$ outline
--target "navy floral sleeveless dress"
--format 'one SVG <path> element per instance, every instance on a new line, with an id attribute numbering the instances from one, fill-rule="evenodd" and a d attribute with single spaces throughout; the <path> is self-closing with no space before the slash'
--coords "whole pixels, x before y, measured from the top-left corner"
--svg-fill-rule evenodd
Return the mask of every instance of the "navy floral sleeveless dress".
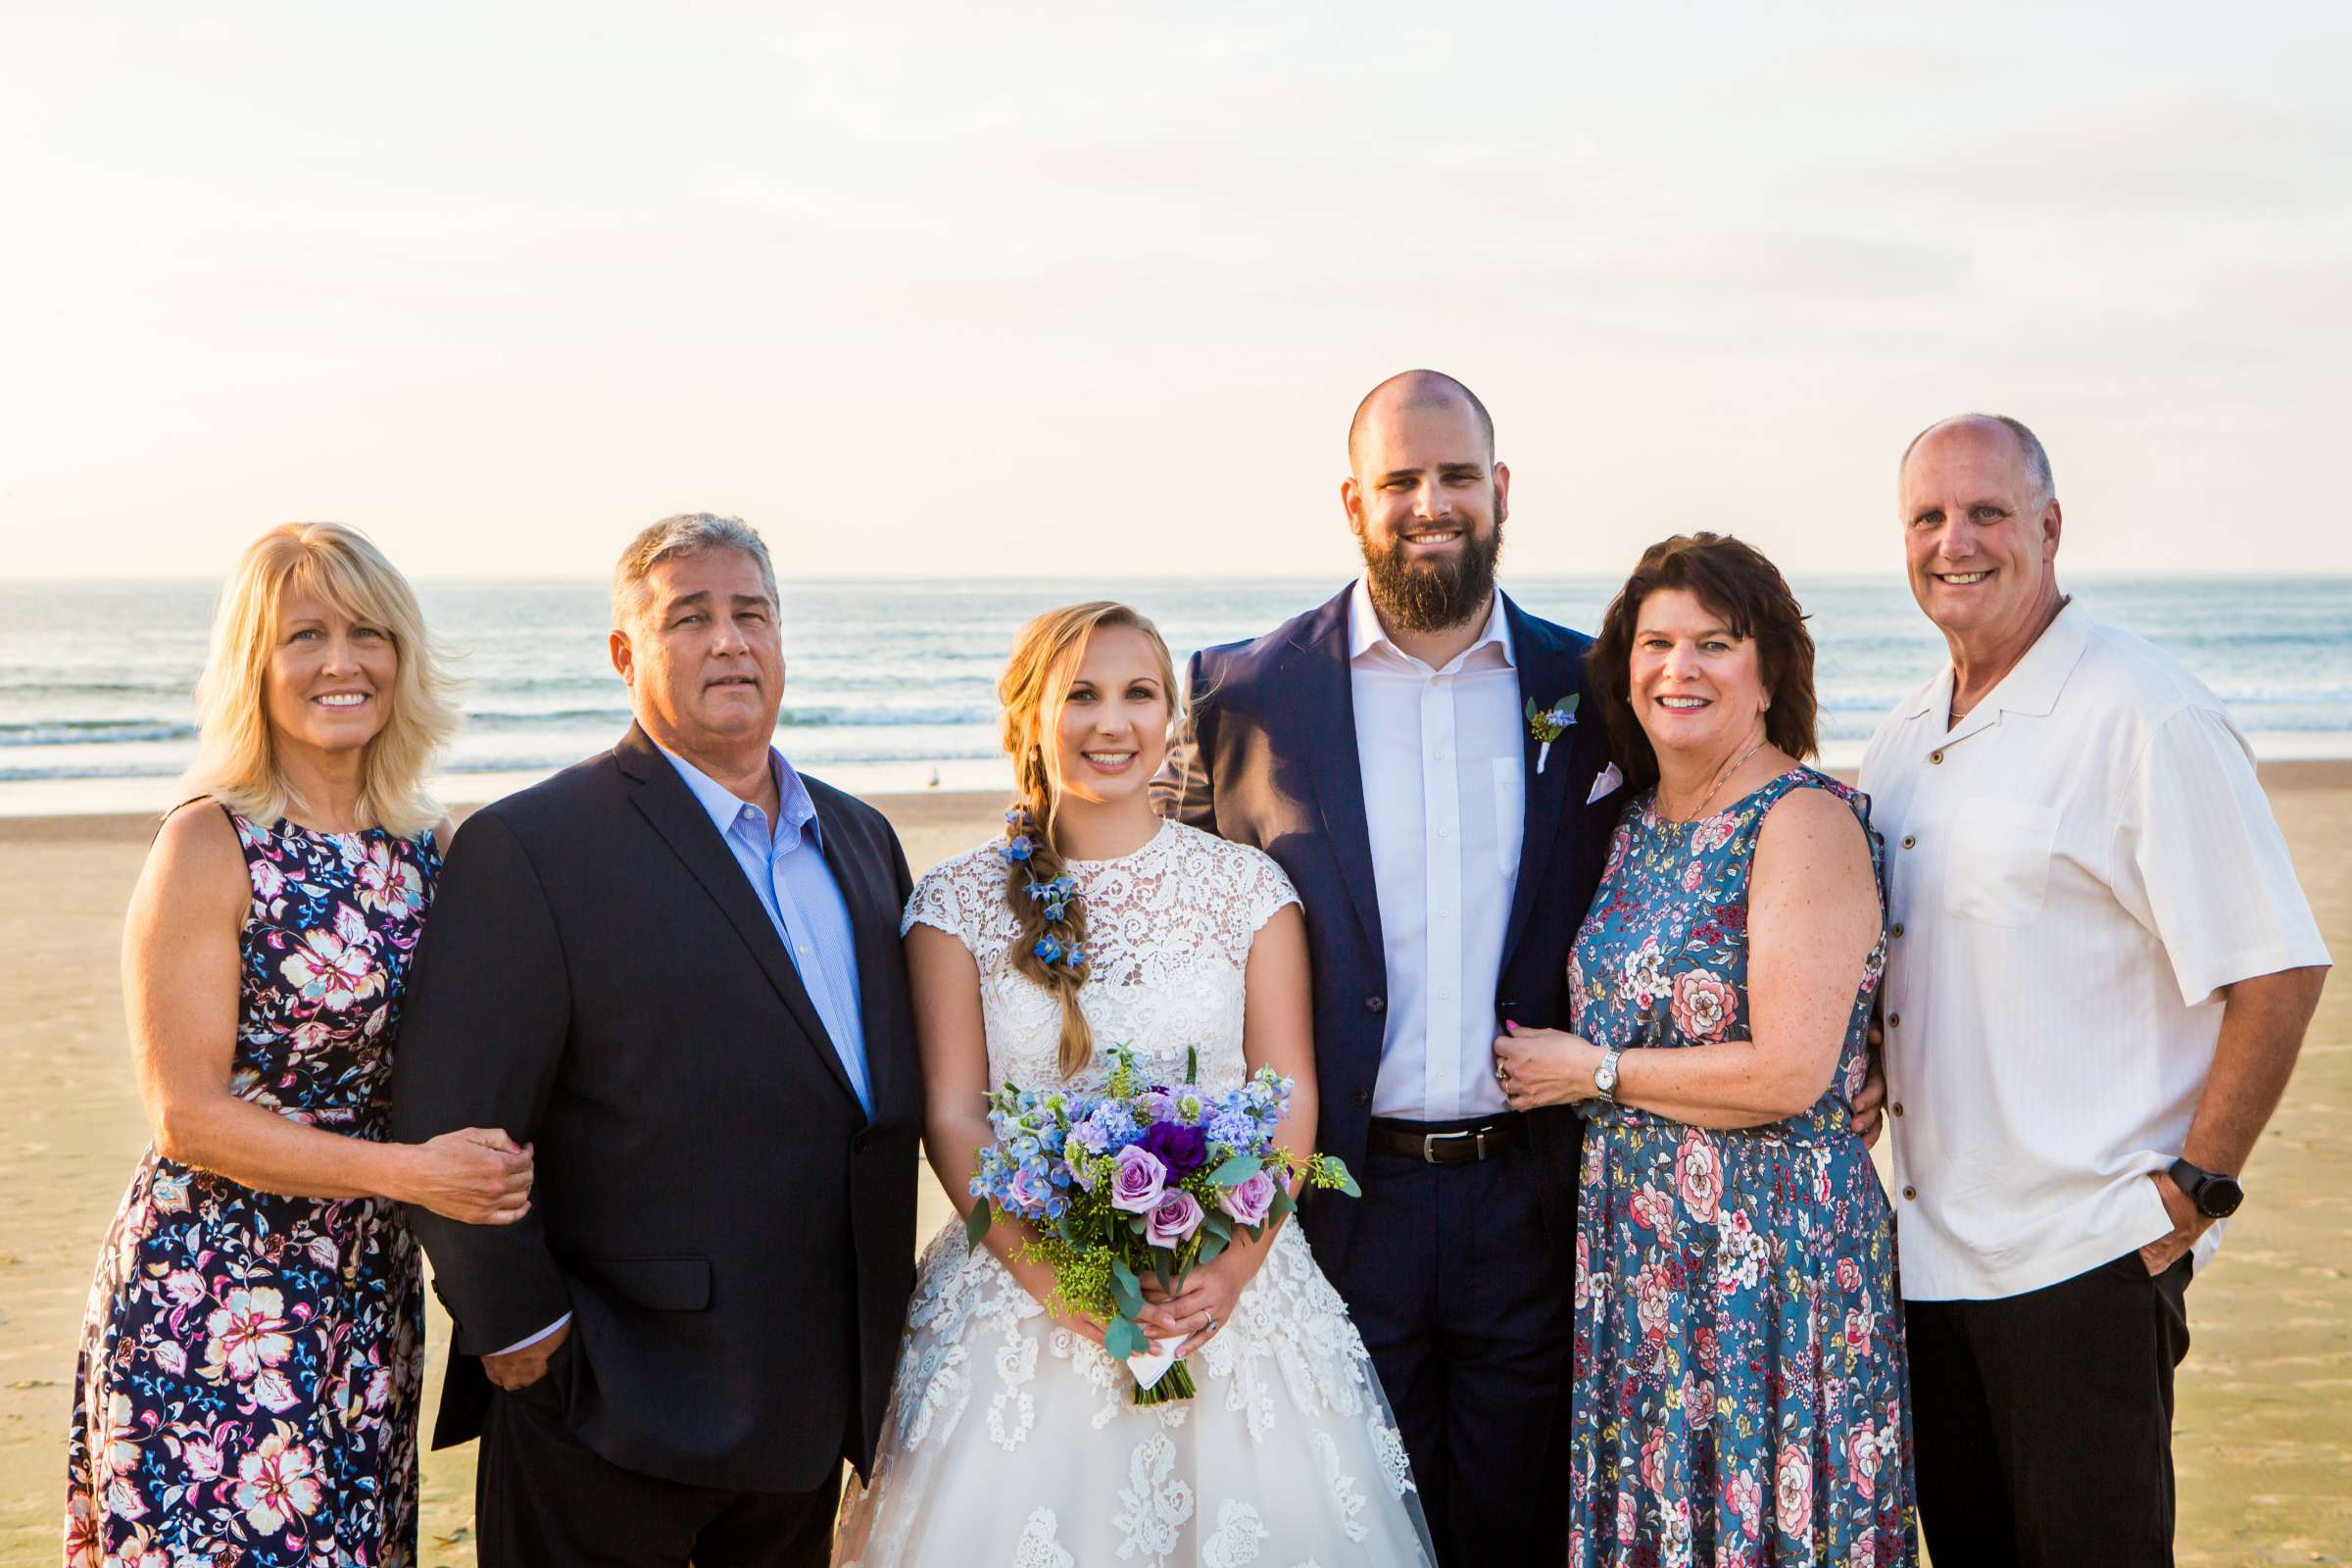
<path id="1" fill-rule="evenodd" d="M 1911 1564 L 1916 1561 L 1909 1399 L 1889 1206 L 1864 1145 L 1848 1130 L 1849 1100 L 1866 1078 L 1867 1026 L 1884 966 L 1884 937 L 1860 975 L 1846 1039 L 1826 1094 L 1801 1116 L 1741 1130 L 1705 1130 L 1635 1109 L 1589 1101 L 1577 1234 L 1570 1494 L 1572 1565 Z M 1652 794 L 1629 806 L 1570 963 L 1576 1032 L 1602 1047 L 1668 1049 L 1748 1038 L 1746 907 L 1753 854 L 1766 813 L 1792 789 L 1822 788 L 1845 801 L 1868 830 L 1868 800 L 1828 776 L 1797 767 L 1710 817 L 1683 824 L 1657 817 Z"/>
<path id="2" fill-rule="evenodd" d="M 416 1423 L 422 1369 L 422 1294 L 419 1256 L 397 1204 L 383 1199 L 320 1200 L 267 1194 L 161 1157 L 149 1148 L 106 1238 L 85 1313 L 70 1440 L 65 1559 L 71 1568 L 111 1562 L 406 1565 L 416 1550 Z M 251 875 L 231 1092 L 296 1121 L 357 1138 L 382 1139 L 402 992 L 441 861 L 430 832 L 409 840 L 379 830 L 331 836 L 283 821 L 270 828 L 232 816 Z"/>

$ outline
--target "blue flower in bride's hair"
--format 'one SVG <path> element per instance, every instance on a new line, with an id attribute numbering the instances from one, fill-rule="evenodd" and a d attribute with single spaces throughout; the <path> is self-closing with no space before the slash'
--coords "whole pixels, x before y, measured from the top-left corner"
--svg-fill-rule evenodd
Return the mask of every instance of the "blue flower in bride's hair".
<path id="1" fill-rule="evenodd" d="M 1033 856 L 1035 845 L 1025 834 L 1014 838 L 999 850 L 1000 857 L 1007 862 L 1025 862 Z"/>
<path id="2" fill-rule="evenodd" d="M 1017 805 L 1005 810 L 1004 819 L 1008 826 L 1019 828 L 1025 826 L 1029 816 L 1024 807 Z"/>
<path id="3" fill-rule="evenodd" d="M 1074 970 L 1083 966 L 1086 960 L 1085 953 L 1082 947 L 1073 945 L 1067 952 L 1064 958 L 1065 965 Z"/>
<path id="4" fill-rule="evenodd" d="M 1051 965 L 1060 960 L 1063 951 L 1061 945 L 1052 936 L 1042 936 L 1034 945 L 1032 951 L 1034 956 L 1044 963 Z"/>
<path id="5" fill-rule="evenodd" d="M 1061 922 L 1066 918 L 1067 908 L 1066 903 L 1056 902 L 1047 905 L 1044 912 L 1046 918 L 1050 921 L 1057 923 Z"/>

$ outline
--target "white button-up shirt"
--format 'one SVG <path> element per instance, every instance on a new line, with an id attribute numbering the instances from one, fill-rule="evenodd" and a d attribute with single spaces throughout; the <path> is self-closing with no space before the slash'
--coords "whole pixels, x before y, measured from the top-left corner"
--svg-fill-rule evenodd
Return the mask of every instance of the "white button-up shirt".
<path id="1" fill-rule="evenodd" d="M 1524 833 L 1525 787 L 1521 706 L 1510 636 L 1499 593 L 1479 640 L 1442 668 L 1434 668 L 1391 643 L 1360 578 L 1352 591 L 1349 614 L 1350 686 L 1386 966 L 1388 999 L 1382 1058 L 1371 1108 L 1373 1115 L 1417 1121 L 1446 1121 L 1496 1113 L 1508 1108 L 1493 1077 L 1493 1042 L 1499 1028 L 1494 1003 Z"/>
<path id="2" fill-rule="evenodd" d="M 2007 1298 L 2059 1283 L 2164 1236 L 2171 1224 L 2150 1176 L 2178 1158 L 2214 1058 L 2226 987 L 2241 979 L 2329 961 L 2242 738 L 2213 694 L 2169 656 L 2068 606 L 2015 667 L 1956 726 L 1947 723 L 1953 676 L 1948 665 L 1881 722 L 1860 773 L 1888 860 L 1891 927 L 1884 1013 L 1903 1295 L 1920 1299 Z M 2195 1268 L 2210 1264 L 2224 1229 L 2217 1223 L 2197 1244 Z"/>

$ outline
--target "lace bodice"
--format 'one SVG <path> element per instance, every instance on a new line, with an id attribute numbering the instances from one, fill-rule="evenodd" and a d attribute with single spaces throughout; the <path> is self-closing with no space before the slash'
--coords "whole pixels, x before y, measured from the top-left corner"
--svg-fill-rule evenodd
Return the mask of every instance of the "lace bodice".
<path id="1" fill-rule="evenodd" d="M 1099 1044 L 1132 1045 L 1142 1068 L 1162 1082 L 1182 1082 L 1188 1047 L 1199 1051 L 1199 1083 L 1214 1091 L 1247 1077 L 1243 1048 L 1245 974 L 1255 932 L 1297 895 L 1285 873 L 1263 852 L 1169 821 L 1141 849 L 1115 859 L 1067 862 L 1084 902 L 1091 968 L 1079 1002 Z M 980 970 L 991 1083 L 1041 1089 L 1057 1085 L 1060 1010 L 1054 994 L 1011 966 L 1006 954 L 1019 929 L 1006 898 L 1007 870 L 993 842 L 941 863 L 920 879 L 905 912 L 902 931 L 921 922 L 961 940 Z M 1106 1075 L 1101 1050 L 1071 1087 L 1093 1088 Z"/>

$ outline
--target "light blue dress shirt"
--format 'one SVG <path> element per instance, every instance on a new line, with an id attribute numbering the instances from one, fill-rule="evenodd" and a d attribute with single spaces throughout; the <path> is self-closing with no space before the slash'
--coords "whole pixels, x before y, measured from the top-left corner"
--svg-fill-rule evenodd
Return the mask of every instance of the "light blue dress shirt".
<path id="1" fill-rule="evenodd" d="M 662 752 L 712 821 L 766 912 L 810 998 L 860 1102 L 870 1117 L 872 1106 L 863 1037 L 854 929 L 846 902 L 822 855 L 820 822 L 807 787 L 780 753 L 770 748 L 770 769 L 780 791 L 779 824 L 772 830 L 762 809 L 740 799 L 675 753 Z"/>

